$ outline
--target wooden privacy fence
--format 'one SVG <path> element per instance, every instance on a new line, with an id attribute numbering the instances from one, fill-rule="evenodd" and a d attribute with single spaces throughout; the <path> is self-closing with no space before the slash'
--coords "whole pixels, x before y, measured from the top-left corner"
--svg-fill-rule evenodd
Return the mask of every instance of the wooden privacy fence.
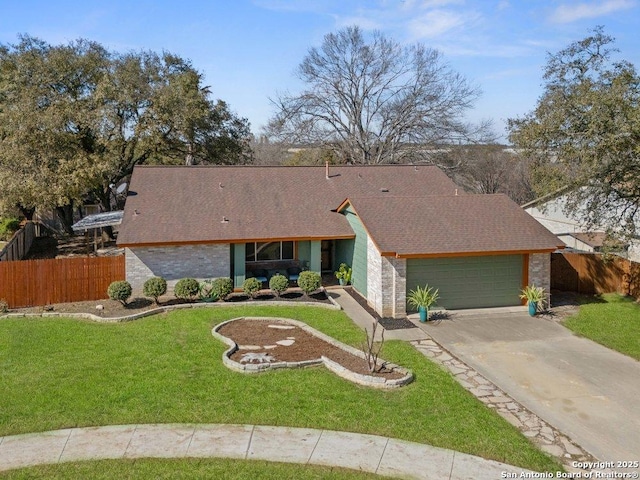
<path id="1" fill-rule="evenodd" d="M 32 222 L 26 222 L 13 236 L 5 247 L 0 250 L 0 261 L 8 261 L 21 260 L 28 252 L 33 242 L 34 238 L 40 236 L 40 225 Z"/>
<path id="2" fill-rule="evenodd" d="M 81 257 L 54 259 L 0 262 L 0 299 L 5 299 L 11 308 L 48 305 L 49 304 L 102 299 L 107 298 L 107 288 L 111 282 L 125 279 L 125 262 L 124 255 L 112 257 Z"/>
<path id="3" fill-rule="evenodd" d="M 640 263 L 634 262 L 615 256 L 605 257 L 601 254 L 581 253 L 553 253 L 551 259 L 551 289 L 588 294 L 607 293 L 615 292 L 636 297 L 640 297 Z"/>

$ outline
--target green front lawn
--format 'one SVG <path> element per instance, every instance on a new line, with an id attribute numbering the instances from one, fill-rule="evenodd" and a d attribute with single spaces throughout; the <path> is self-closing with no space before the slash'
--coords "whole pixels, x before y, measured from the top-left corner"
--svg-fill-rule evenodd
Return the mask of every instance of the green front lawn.
<path id="1" fill-rule="evenodd" d="M 388 436 L 456 450 L 540 471 L 553 471 L 560 465 L 536 448 L 512 426 L 462 388 L 452 377 L 405 342 L 394 341 L 385 343 L 383 358 L 414 370 L 416 381 L 396 391 L 383 391 L 358 386 L 340 378 L 321 367 L 295 370 L 280 370 L 252 376 L 233 372 L 222 365 L 221 357 L 226 347 L 210 334 L 213 325 L 238 316 L 277 316 L 298 319 L 346 343 L 359 346 L 365 336 L 343 313 L 319 308 L 265 306 L 210 309 L 182 310 L 121 324 L 100 324 L 70 319 L 47 319 L 33 318 L 0 320 L 0 436 L 80 426 L 145 423 L 227 423 L 277 425 L 350 431 Z"/>
<path id="2" fill-rule="evenodd" d="M 279 480 L 283 479 L 368 480 L 390 478 L 367 473 L 338 468 L 324 467 L 312 465 L 302 465 L 226 459 L 137 459 L 135 460 L 107 460 L 84 462 L 76 462 L 41 466 L 0 473 L 0 479 L 11 480 L 90 479 L 94 480 L 133 479 L 177 479 L 184 480 L 191 479 L 242 480 L 268 479 Z"/>
<path id="3" fill-rule="evenodd" d="M 640 307 L 633 298 L 614 294 L 605 294 L 599 297 L 600 302 L 582 304 L 577 315 L 569 318 L 564 322 L 565 326 L 578 334 L 631 357 L 640 360 Z"/>

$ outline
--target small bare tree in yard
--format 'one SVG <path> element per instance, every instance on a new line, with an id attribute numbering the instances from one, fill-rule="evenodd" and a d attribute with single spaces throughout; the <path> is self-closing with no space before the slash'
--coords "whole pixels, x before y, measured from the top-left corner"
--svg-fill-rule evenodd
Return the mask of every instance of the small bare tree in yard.
<path id="1" fill-rule="evenodd" d="M 342 162 L 367 164 L 396 163 L 425 159 L 432 145 L 474 140 L 487 130 L 488 125 L 472 126 L 463 121 L 463 116 L 480 94 L 479 89 L 469 84 L 465 78 L 448 67 L 439 52 L 419 44 L 404 46 L 376 31 L 367 39 L 359 27 L 353 26 L 325 36 L 321 47 L 310 49 L 298 69 L 297 76 L 306 84 L 306 89 L 298 94 L 281 93 L 273 101 L 277 111 L 265 131 L 271 138 L 298 144 L 308 144 L 331 149 Z"/>
<path id="2" fill-rule="evenodd" d="M 368 330 L 365 330 L 366 336 L 366 342 L 362 345 L 362 350 L 365 355 L 365 359 L 370 373 L 375 373 L 380 371 L 384 368 L 384 363 L 378 364 L 379 355 L 382 350 L 384 343 L 384 329 L 382 329 L 380 342 L 376 343 L 375 339 L 377 328 L 379 324 L 377 318 L 373 324 L 371 335 Z"/>

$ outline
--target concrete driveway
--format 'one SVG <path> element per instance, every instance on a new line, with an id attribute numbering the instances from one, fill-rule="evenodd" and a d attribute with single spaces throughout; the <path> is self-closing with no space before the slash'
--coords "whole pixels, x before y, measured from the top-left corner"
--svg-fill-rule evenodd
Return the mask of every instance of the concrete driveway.
<path id="1" fill-rule="evenodd" d="M 529 316 L 523 310 L 453 311 L 449 319 L 420 326 L 445 348 L 469 365 L 540 417 L 567 435 L 601 461 L 640 461 L 640 362 L 574 335 L 567 329 L 551 320 Z"/>

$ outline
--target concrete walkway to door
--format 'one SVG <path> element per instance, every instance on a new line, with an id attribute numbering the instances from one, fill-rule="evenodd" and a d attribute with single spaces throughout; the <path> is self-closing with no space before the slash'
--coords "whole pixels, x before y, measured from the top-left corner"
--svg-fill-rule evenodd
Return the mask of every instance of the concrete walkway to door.
<path id="1" fill-rule="evenodd" d="M 567 329 L 552 320 L 539 317 L 529 317 L 523 309 L 452 311 L 445 320 L 419 325 L 423 330 L 438 343 L 540 417 L 563 432 L 601 461 L 640 461 L 640 411 L 637 407 L 640 396 L 640 362 L 573 334 Z"/>

